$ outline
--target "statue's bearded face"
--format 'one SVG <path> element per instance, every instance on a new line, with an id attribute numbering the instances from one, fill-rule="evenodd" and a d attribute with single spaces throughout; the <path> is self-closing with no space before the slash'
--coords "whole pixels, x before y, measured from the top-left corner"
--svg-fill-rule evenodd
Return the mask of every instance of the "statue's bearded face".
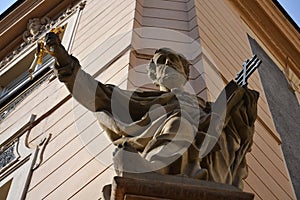
<path id="1" fill-rule="evenodd" d="M 182 88 L 186 82 L 188 78 L 188 76 L 186 73 L 185 69 L 184 64 L 182 61 L 182 57 L 170 50 L 161 49 L 157 51 L 156 51 L 149 65 L 148 73 L 150 77 L 154 82 L 156 84 L 160 86 L 162 86 L 170 90 L 174 88 Z"/>

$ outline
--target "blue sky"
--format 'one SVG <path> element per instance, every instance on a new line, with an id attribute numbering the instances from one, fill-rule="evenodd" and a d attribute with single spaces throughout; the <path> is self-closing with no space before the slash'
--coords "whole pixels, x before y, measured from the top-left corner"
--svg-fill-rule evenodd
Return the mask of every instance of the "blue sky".
<path id="1" fill-rule="evenodd" d="M 296 23 L 298 26 L 299 28 L 300 24 L 300 0 L 277 0 L 288 13 Z"/>
<path id="2" fill-rule="evenodd" d="M 0 0 L 0 13 L 3 13 L 8 7 L 9 9 L 9 6 L 13 4 L 13 3 L 17 1 L 18 0 Z"/>
<path id="3" fill-rule="evenodd" d="M 299 27 L 300 25 L 300 0 L 277 0 L 285 9 L 297 24 Z M 7 8 L 15 2 L 18 0 L 0 0 L 0 13 L 4 12 Z"/>

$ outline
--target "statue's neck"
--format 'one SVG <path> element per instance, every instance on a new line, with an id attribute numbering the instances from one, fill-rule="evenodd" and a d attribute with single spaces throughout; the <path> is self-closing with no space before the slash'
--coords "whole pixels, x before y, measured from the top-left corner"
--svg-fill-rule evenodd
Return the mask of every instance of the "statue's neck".
<path id="1" fill-rule="evenodd" d="M 164 86 L 160 85 L 160 91 L 170 92 L 171 90 Z M 180 90 L 183 91 L 184 91 L 184 89 L 182 85 L 181 87 L 175 88 Z"/>

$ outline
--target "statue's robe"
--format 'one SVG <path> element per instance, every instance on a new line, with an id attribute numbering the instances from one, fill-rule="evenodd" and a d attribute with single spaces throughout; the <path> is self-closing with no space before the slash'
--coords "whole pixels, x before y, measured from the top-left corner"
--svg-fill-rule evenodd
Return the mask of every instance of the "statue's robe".
<path id="1" fill-rule="evenodd" d="M 75 98 L 88 109 L 95 113 L 99 122 L 115 145 L 128 144 L 149 162 L 161 161 L 165 165 L 156 165 L 166 167 L 165 174 L 182 174 L 193 177 L 195 173 L 187 172 L 188 163 L 195 161 L 201 164 L 201 169 L 207 169 L 208 175 L 208 180 L 235 185 L 242 189 L 242 179 L 246 179 L 247 173 L 246 154 L 250 149 L 253 142 L 254 126 L 257 110 L 258 92 L 237 86 L 233 81 L 229 83 L 215 103 L 208 103 L 198 97 L 175 89 L 170 92 L 156 91 L 133 92 L 121 89 L 114 85 L 102 84 L 80 69 L 80 63 L 74 58 L 69 68 L 74 69 L 72 74 L 62 80 Z"/>

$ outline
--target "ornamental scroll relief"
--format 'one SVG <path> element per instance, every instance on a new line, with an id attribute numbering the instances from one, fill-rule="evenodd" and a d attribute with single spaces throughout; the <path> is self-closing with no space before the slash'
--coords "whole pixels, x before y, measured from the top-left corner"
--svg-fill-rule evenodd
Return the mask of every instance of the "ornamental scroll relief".
<path id="1" fill-rule="evenodd" d="M 20 156 L 17 151 L 18 140 L 15 140 L 14 142 L 7 146 L 1 148 L 0 153 L 0 172 L 4 171 L 4 170 L 17 161 Z"/>
<path id="2" fill-rule="evenodd" d="M 22 127 L 13 133 L 9 132 L 5 132 L 3 133 L 7 139 L 6 141 L 1 141 L 0 146 L 0 187 L 11 181 L 8 195 L 6 199 L 25 199 L 32 176 L 34 170 L 39 167 L 43 160 L 43 156 L 45 149 L 51 138 L 51 134 L 45 135 L 45 136 L 40 143 L 36 143 L 30 142 L 29 137 L 31 131 L 40 121 L 44 119 L 43 117 L 36 119 L 36 115 L 31 115 L 29 122 L 25 123 Z"/>
<path id="3" fill-rule="evenodd" d="M 16 167 L 22 165 L 29 160 L 34 163 L 31 166 L 33 170 L 37 168 L 41 163 L 43 159 L 43 154 L 47 145 L 51 138 L 52 134 L 45 135 L 40 142 L 41 143 L 31 144 L 29 142 L 29 136 L 32 128 L 37 124 L 36 120 L 42 120 L 45 118 L 36 119 L 36 115 L 31 115 L 29 123 L 27 123 L 12 135 L 10 135 L 10 139 L 1 143 L 0 146 L 0 180 L 8 174 L 6 173 L 11 173 Z"/>

